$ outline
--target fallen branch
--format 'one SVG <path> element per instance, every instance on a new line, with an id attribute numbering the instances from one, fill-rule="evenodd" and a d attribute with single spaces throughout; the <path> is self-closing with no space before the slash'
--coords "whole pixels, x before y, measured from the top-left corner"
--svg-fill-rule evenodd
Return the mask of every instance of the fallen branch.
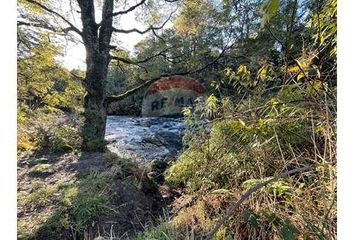
<path id="1" fill-rule="evenodd" d="M 299 173 L 312 169 L 312 166 L 304 166 L 306 167 L 299 168 L 284 172 L 277 176 L 264 182 L 260 183 L 246 191 L 236 203 L 233 207 L 229 209 L 228 213 L 222 218 L 220 220 L 217 224 L 209 233 L 206 237 L 205 239 L 207 240 L 211 240 L 216 233 L 220 228 L 220 227 L 224 225 L 226 221 L 230 218 L 230 216 L 234 215 L 236 211 L 241 205 L 250 195 L 268 184 L 278 180 L 280 178 L 289 176 L 296 173 Z"/>

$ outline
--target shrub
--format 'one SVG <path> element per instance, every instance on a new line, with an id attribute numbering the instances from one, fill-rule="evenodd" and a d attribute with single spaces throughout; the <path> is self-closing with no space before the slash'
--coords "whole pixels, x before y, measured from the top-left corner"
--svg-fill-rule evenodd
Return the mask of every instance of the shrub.
<path id="1" fill-rule="evenodd" d="M 315 236 L 322 239 L 332 239 L 335 234 L 335 223 L 336 215 L 334 205 L 336 201 L 336 162 L 335 139 L 336 119 L 335 104 L 332 90 L 319 88 L 315 91 L 310 90 L 319 86 L 310 82 L 301 88 L 292 86 L 285 87 L 277 93 L 262 99 L 251 96 L 246 100 L 230 106 L 230 101 L 219 100 L 218 110 L 205 126 L 197 122 L 201 115 L 203 107 L 196 107 L 200 113 L 190 112 L 187 116 L 187 123 L 193 123 L 189 130 L 188 149 L 181 154 L 178 159 L 166 172 L 167 183 L 185 193 L 195 195 L 199 200 L 215 194 L 220 197 L 231 197 L 222 208 L 212 203 L 206 212 L 204 224 L 213 221 L 225 213 L 227 206 L 232 206 L 232 199 L 240 197 L 244 191 L 285 171 L 308 165 L 314 166 L 312 171 L 288 178 L 282 178 L 268 185 L 250 196 L 238 212 L 224 227 L 230 230 L 234 238 L 241 239 L 246 237 L 266 239 L 280 238 L 284 239 L 309 238 Z M 180 226 L 191 224 L 192 219 L 182 218 L 184 212 L 192 213 L 192 208 L 186 207 L 171 221 L 177 221 Z"/>

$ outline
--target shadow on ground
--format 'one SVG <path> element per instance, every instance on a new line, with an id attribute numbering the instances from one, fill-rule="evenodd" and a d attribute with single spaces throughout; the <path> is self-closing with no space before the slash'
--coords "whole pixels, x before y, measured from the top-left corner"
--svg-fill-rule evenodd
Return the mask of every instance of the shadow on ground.
<path id="1" fill-rule="evenodd" d="M 39 158 L 23 160 L 18 163 L 18 239 L 94 239 L 100 236 L 109 239 L 131 239 L 134 234 L 145 229 L 154 223 L 162 213 L 166 205 L 162 200 L 156 184 L 148 178 L 145 170 L 129 160 L 119 158 L 110 152 L 104 153 L 73 153 L 45 156 Z"/>

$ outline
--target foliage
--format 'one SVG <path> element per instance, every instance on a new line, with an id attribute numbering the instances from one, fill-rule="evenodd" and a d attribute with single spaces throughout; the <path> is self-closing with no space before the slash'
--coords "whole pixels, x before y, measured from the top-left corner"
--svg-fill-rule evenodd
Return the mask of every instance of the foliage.
<path id="1" fill-rule="evenodd" d="M 82 100 L 84 92 L 80 81 L 71 75 L 70 72 L 61 66 L 55 61 L 55 57 L 60 53 L 60 49 L 52 44 L 43 36 L 41 43 L 38 47 L 33 48 L 31 55 L 22 57 L 18 59 L 18 149 L 21 151 L 38 152 L 42 151 L 53 152 L 59 152 L 71 150 L 78 148 L 80 144 L 79 129 L 80 120 L 79 115 L 82 110 Z"/>
<path id="2" fill-rule="evenodd" d="M 222 217 L 230 206 L 247 190 L 285 171 L 307 165 L 313 166 L 313 170 L 301 175 L 288 178 L 282 178 L 260 189 L 245 201 L 236 215 L 231 217 L 223 227 L 229 230 L 233 238 L 290 239 L 305 238 L 335 239 L 336 229 L 335 223 L 336 211 L 333 205 L 336 201 L 336 153 L 335 148 L 336 110 L 336 61 L 334 57 L 336 50 L 335 1 L 326 1 L 318 7 L 307 5 L 312 12 L 306 22 L 298 17 L 296 10 L 293 18 L 290 17 L 293 9 L 305 7 L 289 1 L 280 6 L 278 1 L 265 1 L 261 8 L 264 13 L 262 26 L 254 37 L 248 37 L 244 45 L 235 51 L 243 52 L 252 46 L 255 51 L 248 53 L 248 60 L 230 60 L 222 70 L 222 77 L 218 81 L 214 80 L 211 84 L 214 93 L 205 101 L 198 102 L 197 107 L 185 111 L 186 123 L 190 125 L 185 135 L 187 148 L 166 172 L 166 183 L 187 195 L 195 195 L 197 200 L 192 206 L 203 199 L 214 196 L 220 201 L 227 201 L 222 208 L 216 200 L 209 206 L 203 224 Z M 280 50 L 273 42 L 274 52 L 258 52 L 257 43 L 267 43 L 270 39 L 282 44 Z M 304 36 L 302 49 L 291 44 L 300 43 L 297 34 Z M 180 224 L 193 227 L 193 219 L 184 219 Z M 326 34 L 327 41 L 319 41 L 318 33 Z M 181 212 L 192 212 L 191 207 L 182 207 Z M 276 26 L 286 26 L 287 31 L 281 32 Z M 288 32 L 292 28 L 298 29 L 293 33 Z M 206 234 L 198 232 L 197 238 Z M 262 37 L 269 35 L 267 41 Z M 179 220 L 179 213 L 174 217 Z M 315 24 L 314 19 L 320 20 Z M 334 7 L 329 10 L 330 5 Z"/>
<path id="3" fill-rule="evenodd" d="M 324 171 L 315 171 L 309 175 L 287 179 L 281 179 L 263 188 L 251 198 L 250 203 L 246 205 L 254 209 L 258 209 L 270 211 L 277 215 L 282 214 L 279 218 L 283 223 L 270 229 L 263 229 L 266 223 L 262 220 L 247 230 L 249 235 L 267 234 L 268 237 L 278 235 L 285 239 L 295 239 L 301 231 L 302 235 L 312 236 L 312 231 L 302 217 L 311 206 L 320 211 L 316 214 L 312 212 L 311 218 L 318 226 L 324 223 L 321 216 L 328 211 L 325 206 L 329 206 L 335 197 L 334 179 L 327 176 L 335 174 L 332 167 L 336 165 L 333 149 L 329 150 L 327 145 L 322 145 L 325 141 L 335 145 L 334 135 L 322 132 L 316 126 L 326 125 L 326 129 L 334 129 L 335 121 L 327 121 L 334 118 L 327 116 L 333 114 L 315 103 L 331 93 L 323 92 L 315 97 L 312 91 L 308 91 L 306 87 L 295 90 L 289 86 L 272 97 L 251 106 L 248 99 L 234 107 L 232 114 L 227 116 L 223 115 L 223 105 L 219 106 L 217 118 L 199 130 L 199 134 L 194 133 L 198 138 L 191 141 L 187 150 L 180 155 L 178 161 L 169 168 L 166 174 L 167 183 L 176 188 L 182 188 L 186 194 L 213 195 L 236 198 L 244 191 L 278 174 L 286 169 L 291 169 L 304 165 L 314 165 L 322 169 L 323 163 L 321 159 L 325 159 L 326 166 Z M 227 225 L 233 229 L 233 234 L 242 237 L 243 231 L 235 218 L 235 227 Z M 301 103 L 294 101 L 299 95 L 301 99 L 305 96 L 310 98 L 309 102 Z M 327 232 L 328 236 L 333 236 L 333 225 L 329 224 Z M 185 224 L 192 224 L 192 220 L 185 220 Z M 297 202 L 298 198 L 304 199 L 301 203 Z M 321 198 L 322 193 L 326 195 L 326 199 Z M 278 206 L 268 205 L 270 201 Z M 332 185 L 331 191 L 325 186 Z M 321 199 L 313 203 L 313 198 Z M 291 216 L 292 221 L 285 220 Z M 332 152 L 329 159 L 328 151 Z M 317 151 L 313 150 L 315 144 Z"/>

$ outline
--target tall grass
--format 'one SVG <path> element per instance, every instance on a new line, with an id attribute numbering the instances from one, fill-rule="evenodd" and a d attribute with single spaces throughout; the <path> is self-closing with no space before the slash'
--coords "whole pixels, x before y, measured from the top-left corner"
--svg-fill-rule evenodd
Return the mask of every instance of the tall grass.
<path id="1" fill-rule="evenodd" d="M 336 239 L 336 108 L 335 89 L 324 88 L 321 84 L 309 84 L 304 87 L 287 86 L 271 97 L 244 100 L 239 102 L 222 100 L 218 102 L 218 110 L 207 125 L 200 125 L 197 120 L 202 114 L 190 113 L 187 121 L 193 124 L 186 136 L 189 147 L 169 169 L 166 174 L 167 183 L 183 192 L 182 198 L 188 194 L 195 196 L 196 201 L 174 214 L 168 225 L 183 235 L 175 239 L 187 239 L 188 233 L 193 232 L 195 239 L 213 239 L 260 239 Z M 284 172 L 279 178 L 268 181 Z M 203 105 L 200 109 L 209 110 Z"/>

